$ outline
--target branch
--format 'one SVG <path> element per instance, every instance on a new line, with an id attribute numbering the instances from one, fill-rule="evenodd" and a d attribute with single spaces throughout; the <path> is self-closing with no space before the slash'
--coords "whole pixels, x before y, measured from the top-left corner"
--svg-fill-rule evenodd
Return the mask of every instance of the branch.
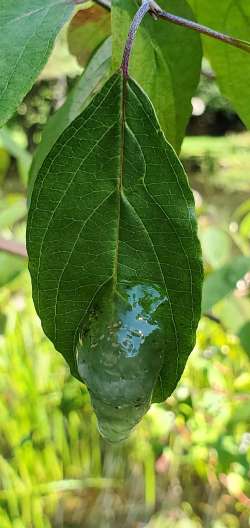
<path id="1" fill-rule="evenodd" d="M 151 9 L 150 12 L 154 15 L 152 16 L 166 20 L 177 25 L 185 27 L 198 32 L 205 35 L 228 44 L 235 47 L 239 48 L 246 52 L 250 53 L 250 43 L 219 32 L 190 20 L 179 17 L 167 12 L 160 10 Z"/>
<path id="2" fill-rule="evenodd" d="M 0 251 L 6 252 L 11 254 L 25 258 L 27 257 L 27 253 L 25 245 L 21 243 L 13 241 L 0 238 Z"/>
<path id="3" fill-rule="evenodd" d="M 243 50 L 250 53 L 250 43 L 219 32 L 190 20 L 174 15 L 165 11 L 157 4 L 155 0 L 141 0 L 141 5 L 135 15 L 129 30 L 128 38 L 125 44 L 124 52 L 121 66 L 121 70 L 124 78 L 128 79 L 128 70 L 130 57 L 134 40 L 138 29 L 143 19 L 148 12 L 155 20 L 164 19 L 177 25 L 182 26 L 195 31 Z"/>

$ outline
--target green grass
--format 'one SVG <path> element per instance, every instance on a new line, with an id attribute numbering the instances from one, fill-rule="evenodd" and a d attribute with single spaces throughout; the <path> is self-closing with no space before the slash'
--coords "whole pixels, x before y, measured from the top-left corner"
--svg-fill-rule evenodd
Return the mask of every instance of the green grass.
<path id="1" fill-rule="evenodd" d="M 63 360 L 43 335 L 31 302 L 28 277 L 24 274 L 8 289 L 0 289 L 0 311 L 5 322 L 0 341 L 0 528 L 58 528 L 95 527 L 108 528 L 122 526 L 128 528 L 145 526 L 149 528 L 184 527 L 244 528 L 248 526 L 247 502 L 246 495 L 250 491 L 247 477 L 249 457 L 246 432 L 250 416 L 247 392 L 250 388 L 249 361 L 235 337 L 227 334 L 216 324 L 205 320 L 201 322 L 197 347 L 190 360 L 184 376 L 175 393 L 166 404 L 155 406 L 126 443 L 117 447 L 110 446 L 100 438 L 85 388 L 70 376 Z"/>

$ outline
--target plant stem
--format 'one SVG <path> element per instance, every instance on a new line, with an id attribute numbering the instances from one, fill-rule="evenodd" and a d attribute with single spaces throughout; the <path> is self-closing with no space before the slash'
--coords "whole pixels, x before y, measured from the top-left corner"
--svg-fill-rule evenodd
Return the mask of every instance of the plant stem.
<path id="1" fill-rule="evenodd" d="M 27 253 L 25 245 L 21 243 L 0 238 L 0 251 L 6 252 L 11 254 L 25 258 L 27 257 Z"/>
<path id="2" fill-rule="evenodd" d="M 127 40 L 125 45 L 122 63 L 121 66 L 121 70 L 125 79 L 128 79 L 128 72 L 129 64 L 133 43 L 135 39 L 137 31 L 145 15 L 149 13 L 156 19 L 164 19 L 177 25 L 182 26 L 200 33 L 238 48 L 250 53 L 250 43 L 233 37 L 214 30 L 206 26 L 204 26 L 196 22 L 183 18 L 162 10 L 162 8 L 153 0 L 142 0 L 142 5 L 138 10 L 131 24 Z M 101 3 L 104 0 L 97 0 L 97 3 Z"/>
<path id="3" fill-rule="evenodd" d="M 164 19 L 170 22 L 193 30 L 205 35 L 233 46 L 241 49 L 249 53 L 250 53 L 250 43 L 219 32 L 190 20 L 182 18 L 162 10 L 157 12 L 154 11 L 153 14 L 159 18 Z"/>
<path id="4" fill-rule="evenodd" d="M 133 44 L 136 34 L 141 22 L 146 14 L 151 10 L 151 4 L 150 0 L 144 0 L 141 6 L 137 12 L 131 24 L 127 40 L 125 45 L 122 63 L 121 66 L 121 70 L 123 74 L 124 78 L 128 79 L 128 72 L 129 62 Z"/>

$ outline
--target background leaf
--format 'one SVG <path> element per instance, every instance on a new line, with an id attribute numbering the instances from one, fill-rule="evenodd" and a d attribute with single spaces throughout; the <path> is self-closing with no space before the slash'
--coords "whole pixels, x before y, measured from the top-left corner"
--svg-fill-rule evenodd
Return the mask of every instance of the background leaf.
<path id="1" fill-rule="evenodd" d="M 202 312 L 208 312 L 217 303 L 236 288 L 237 282 L 244 277 L 244 275 L 250 271 L 250 257 L 239 256 L 231 260 L 230 264 L 226 265 L 222 268 L 208 275 L 204 282 L 203 289 Z"/>
<path id="2" fill-rule="evenodd" d="M 111 63 L 111 39 L 107 39 L 98 50 L 89 63 L 86 69 L 81 76 L 68 96 L 64 104 L 49 120 L 43 132 L 42 140 L 34 155 L 30 172 L 28 195 L 29 202 L 34 182 L 44 160 L 54 144 L 64 130 L 83 110 L 89 100 L 99 88 L 103 85 L 109 74 Z"/>
<path id="3" fill-rule="evenodd" d="M 214 268 L 219 268 L 223 266 L 227 261 L 229 261 L 231 256 L 232 242 L 228 234 L 223 230 L 214 226 L 210 226 L 200 231 L 200 237 L 202 249 L 203 257 L 209 265 L 210 265 Z"/>
<path id="4" fill-rule="evenodd" d="M 201 51 L 200 36 L 194 32 L 163 21 L 155 21 L 148 15 L 144 20 L 139 30 L 134 44 L 130 66 L 130 74 L 136 79 L 146 92 L 153 104 L 162 128 L 167 138 L 177 151 L 179 151 L 188 121 L 192 111 L 191 99 L 195 92 L 200 77 Z M 135 0 L 112 0 L 112 7 L 113 66 L 116 70 L 120 65 L 124 46 L 127 36 L 129 26 L 138 6 Z M 163 0 L 158 3 L 165 9 L 177 15 L 193 19 L 193 13 L 185 0 Z"/>
<path id="5" fill-rule="evenodd" d="M 240 329 L 238 333 L 239 339 L 240 337 L 241 344 L 249 356 L 250 358 L 250 321 L 247 321 Z"/>
<path id="6" fill-rule="evenodd" d="M 250 74 L 250 58 L 248 53 L 207 37 L 203 37 L 205 52 L 216 75 L 217 80 L 222 93 L 228 98 L 246 126 L 250 128 L 250 113 L 249 96 Z M 250 4 L 244 0 L 230 1 L 232 0 L 223 0 L 221 3 L 216 0 L 212 0 L 208 2 L 205 0 L 191 0 L 190 2 L 200 23 L 207 25 L 214 29 L 244 40 L 250 40 Z"/>
<path id="7" fill-rule="evenodd" d="M 95 51 L 111 33 L 111 27 L 110 12 L 99 5 L 95 5 L 78 11 L 71 21 L 68 30 L 68 43 L 71 54 L 75 56 L 81 66 L 85 66 Z"/>
<path id="8" fill-rule="evenodd" d="M 2 126 L 11 116 L 23 98 L 32 86 L 36 78 L 45 64 L 51 51 L 55 39 L 58 32 L 72 12 L 74 5 L 74 1 L 62 0 L 36 0 L 31 3 L 29 0 L 23 0 L 19 3 L 14 0 L 2 0 L 1 5 L 0 32 L 0 47 L 1 51 L 0 60 L 0 69 L 1 73 L 0 82 L 0 126 Z"/>
<path id="9" fill-rule="evenodd" d="M 19 274 L 27 268 L 27 265 L 25 261 L 22 257 L 18 257 L 4 252 L 0 252 L 0 287 L 6 286 L 10 282 L 16 278 Z"/>
<path id="10" fill-rule="evenodd" d="M 189 354 L 194 346 L 196 328 L 200 315 L 201 275 L 200 247 L 197 239 L 193 197 L 183 169 L 170 145 L 165 140 L 150 102 L 146 96 L 131 79 L 125 86 L 120 74 L 115 74 L 79 117 L 65 130 L 46 159 L 36 180 L 30 208 L 27 235 L 30 274 L 32 278 L 34 302 L 45 332 L 69 363 L 73 373 L 77 376 L 75 348 L 80 328 L 95 300 L 96 296 L 101 294 L 105 285 L 111 282 L 115 293 L 125 284 L 155 284 L 162 290 L 169 300 L 165 323 L 168 333 L 163 367 L 156 387 L 155 400 L 163 399 L 172 392 L 182 372 Z"/>
<path id="11" fill-rule="evenodd" d="M 16 159 L 19 174 L 20 174 L 22 182 L 27 185 L 28 174 L 30 169 L 32 157 L 30 153 L 27 151 L 25 141 L 23 135 L 17 132 L 9 130 L 7 127 L 3 127 L 0 131 L 0 146 L 4 147 L 8 153 Z"/>
<path id="12" fill-rule="evenodd" d="M 0 231 L 8 227 L 12 227 L 15 223 L 25 218 L 26 214 L 26 203 L 24 198 L 20 198 L 19 195 L 13 195 L 1 200 L 0 209 Z"/>

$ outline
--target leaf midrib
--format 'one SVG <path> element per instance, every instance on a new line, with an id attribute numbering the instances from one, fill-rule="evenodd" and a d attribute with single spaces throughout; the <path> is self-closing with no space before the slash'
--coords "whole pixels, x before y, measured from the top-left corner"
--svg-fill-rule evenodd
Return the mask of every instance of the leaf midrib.
<path id="1" fill-rule="evenodd" d="M 123 183 L 125 163 L 125 134 L 126 112 L 126 104 L 127 84 L 127 80 L 122 77 L 121 82 L 121 95 L 120 114 L 121 118 L 120 135 L 121 137 L 120 142 L 120 167 L 119 176 L 117 182 L 118 204 L 118 210 L 117 233 L 117 237 L 115 255 L 114 263 L 113 280 L 113 292 L 114 294 L 117 285 L 118 277 L 119 254 L 120 236 L 121 207 L 121 196 L 123 187 Z"/>

